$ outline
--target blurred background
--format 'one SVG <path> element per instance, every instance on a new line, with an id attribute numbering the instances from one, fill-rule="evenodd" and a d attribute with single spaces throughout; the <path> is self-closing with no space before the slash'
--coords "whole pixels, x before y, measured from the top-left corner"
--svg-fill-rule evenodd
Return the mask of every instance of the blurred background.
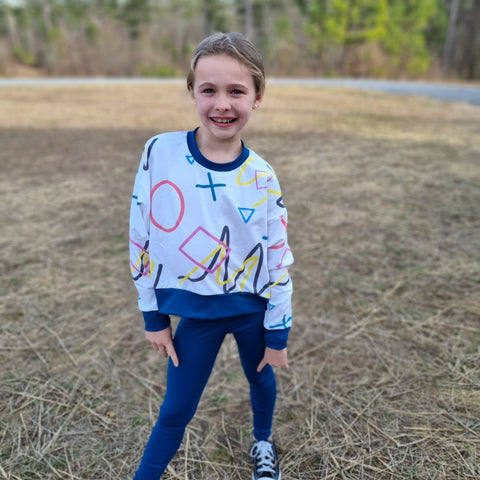
<path id="1" fill-rule="evenodd" d="M 264 53 L 268 75 L 273 76 L 297 76 L 452 79 L 475 80 L 480 78 L 480 0 L 96 0 L 0 0 L 0 76 L 117 76 L 172 77 L 185 75 L 194 46 L 206 35 L 216 31 L 241 31 L 254 41 Z"/>

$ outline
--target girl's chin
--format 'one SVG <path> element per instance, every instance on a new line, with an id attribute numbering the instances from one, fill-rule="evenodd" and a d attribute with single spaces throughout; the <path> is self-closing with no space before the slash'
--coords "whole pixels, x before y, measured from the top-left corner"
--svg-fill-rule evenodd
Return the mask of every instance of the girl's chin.
<path id="1" fill-rule="evenodd" d="M 212 136 L 222 140 L 226 140 L 236 138 L 240 133 L 240 132 L 235 123 L 231 124 L 228 126 L 220 125 L 220 126 L 212 122 L 207 129 Z"/>
<path id="2" fill-rule="evenodd" d="M 230 124 L 219 124 L 212 122 L 204 123 L 202 130 L 205 130 L 200 135 L 206 139 L 209 138 L 213 140 L 224 142 L 235 142 L 239 140 L 241 128 L 239 128 L 239 124 L 237 121 Z"/>

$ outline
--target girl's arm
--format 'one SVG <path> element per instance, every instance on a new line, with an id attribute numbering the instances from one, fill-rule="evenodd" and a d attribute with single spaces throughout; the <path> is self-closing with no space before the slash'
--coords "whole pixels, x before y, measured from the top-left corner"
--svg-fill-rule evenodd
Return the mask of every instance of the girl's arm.
<path id="1" fill-rule="evenodd" d="M 130 239 L 130 268 L 133 280 L 138 292 L 138 306 L 143 313 L 146 331 L 160 331 L 170 326 L 170 316 L 159 313 L 153 282 L 154 265 L 149 253 L 150 229 L 150 175 L 148 153 L 154 140 L 150 140 L 145 147 L 135 181 L 131 204 L 129 233 Z"/>
<path id="2" fill-rule="evenodd" d="M 145 149 L 136 175 L 131 204 L 129 232 L 130 240 L 130 267 L 133 280 L 139 294 L 138 303 L 141 311 L 153 311 L 158 310 L 152 282 L 153 265 L 150 260 L 149 250 L 150 222 L 150 202 L 149 171 L 144 169 L 144 165 L 146 165 L 146 152 Z"/>
<path id="3" fill-rule="evenodd" d="M 268 218 L 268 244 L 267 261 L 270 279 L 270 296 L 264 322 L 266 347 L 279 351 L 286 349 L 288 336 L 292 320 L 291 296 L 293 290 L 288 268 L 293 262 L 293 256 L 288 243 L 287 231 L 288 219 L 287 211 L 284 205 L 280 188 L 277 178 L 273 176 L 269 183 Z M 287 365 L 285 350 L 284 357 L 281 361 L 283 367 Z M 269 357 L 273 356 L 270 351 Z"/>

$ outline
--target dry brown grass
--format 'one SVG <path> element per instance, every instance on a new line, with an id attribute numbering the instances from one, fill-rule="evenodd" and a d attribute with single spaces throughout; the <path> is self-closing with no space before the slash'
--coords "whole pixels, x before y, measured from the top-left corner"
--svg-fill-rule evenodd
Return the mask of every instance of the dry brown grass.
<path id="1" fill-rule="evenodd" d="M 308 87 L 272 87 L 245 135 L 247 142 L 274 165 L 281 180 L 290 216 L 290 241 L 297 261 L 292 269 L 295 284 L 295 322 L 290 341 L 291 369 L 278 372 L 279 393 L 275 434 L 281 451 L 284 480 L 355 479 L 480 479 L 480 108 L 458 104 L 446 104 L 420 99 Z M 131 479 L 164 393 L 165 363 L 145 342 L 127 262 L 127 222 L 133 179 L 145 139 L 160 131 L 194 127 L 197 121 L 190 101 L 180 85 L 34 88 L 5 88 L 0 91 L 1 184 L 0 363 L 0 479 Z M 250 415 L 248 394 L 233 342 L 225 342 L 199 410 L 165 479 L 250 479 Z"/>

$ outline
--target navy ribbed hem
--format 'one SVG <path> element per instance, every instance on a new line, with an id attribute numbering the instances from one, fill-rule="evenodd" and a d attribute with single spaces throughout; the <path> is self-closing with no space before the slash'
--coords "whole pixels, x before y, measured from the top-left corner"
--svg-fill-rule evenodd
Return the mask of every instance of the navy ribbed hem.
<path id="1" fill-rule="evenodd" d="M 149 312 L 142 312 L 144 317 L 145 325 L 145 330 L 150 332 L 162 330 L 170 326 L 170 316 L 156 311 Z"/>
<path id="2" fill-rule="evenodd" d="M 265 343 L 267 347 L 277 350 L 281 350 L 287 347 L 287 345 L 290 328 L 285 329 L 265 330 Z"/>
<path id="3" fill-rule="evenodd" d="M 189 291 L 172 288 L 155 290 L 156 297 L 160 312 L 167 314 L 190 318 L 209 319 L 215 319 L 266 311 L 268 299 L 249 293 L 235 293 L 204 296 Z"/>

